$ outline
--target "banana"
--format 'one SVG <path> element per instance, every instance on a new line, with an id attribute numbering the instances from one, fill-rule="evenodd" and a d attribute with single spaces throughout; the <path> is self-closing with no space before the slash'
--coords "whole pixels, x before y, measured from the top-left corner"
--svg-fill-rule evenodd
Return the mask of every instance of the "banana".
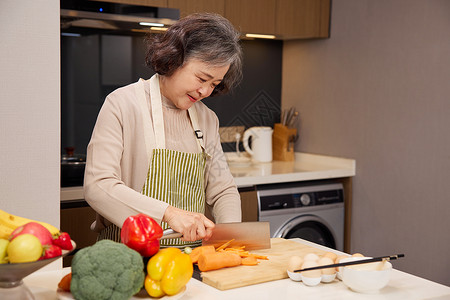
<path id="1" fill-rule="evenodd" d="M 1 221 L 0 222 L 0 239 L 8 239 L 8 238 L 11 233 L 12 232 L 10 228 L 3 225 Z"/>
<path id="2" fill-rule="evenodd" d="M 60 231 L 59 229 L 52 225 L 47 223 L 26 218 L 10 214 L 0 209 L 0 238 L 8 239 L 9 235 L 18 227 L 30 222 L 34 222 L 38 223 L 42 225 L 49 230 L 52 235 L 57 235 Z"/>

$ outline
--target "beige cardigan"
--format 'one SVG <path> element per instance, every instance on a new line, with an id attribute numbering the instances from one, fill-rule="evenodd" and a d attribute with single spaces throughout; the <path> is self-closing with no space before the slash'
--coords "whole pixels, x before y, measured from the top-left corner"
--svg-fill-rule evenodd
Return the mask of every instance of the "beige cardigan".
<path id="1" fill-rule="evenodd" d="M 168 204 L 140 194 L 147 176 L 149 165 L 151 159 L 147 154 L 144 136 L 143 117 L 135 91 L 135 83 L 118 89 L 108 95 L 99 113 L 87 151 L 87 156 L 84 185 L 84 195 L 87 202 L 98 214 L 96 222 L 92 229 L 99 231 L 111 222 L 120 227 L 128 216 L 140 213 L 145 213 L 160 223 Z M 200 128 L 204 135 L 206 150 L 213 158 L 207 160 L 205 175 L 206 199 L 207 206 L 212 208 L 212 214 L 216 223 L 237 222 L 241 221 L 241 209 L 240 198 L 233 178 L 230 172 L 223 153 L 218 132 L 219 123 L 216 114 L 200 102 L 196 102 L 196 106 Z M 195 149 L 187 149 L 186 152 L 197 151 L 194 133 L 189 131 L 192 137 L 191 143 Z M 154 133 L 149 129 L 150 134 L 151 148 L 155 148 L 154 139 Z M 150 99 L 148 81 L 145 82 L 146 99 Z M 176 137 L 167 137 L 168 130 L 166 126 L 166 139 L 176 140 Z M 176 117 L 183 116 L 183 111 L 178 110 Z M 170 148 L 170 143 L 165 144 Z M 177 122 L 179 120 L 168 120 Z"/>

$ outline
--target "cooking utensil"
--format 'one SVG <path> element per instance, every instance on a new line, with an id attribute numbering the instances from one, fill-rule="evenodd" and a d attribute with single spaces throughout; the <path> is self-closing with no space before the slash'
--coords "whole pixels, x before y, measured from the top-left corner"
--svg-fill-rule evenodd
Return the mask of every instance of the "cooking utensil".
<path id="1" fill-rule="evenodd" d="M 285 126 L 289 126 L 288 125 L 294 113 L 295 109 L 296 108 L 292 107 L 287 111 L 285 118 L 284 126 L 285 124 Z"/>
<path id="2" fill-rule="evenodd" d="M 213 245 L 216 247 L 221 245 L 231 240 L 230 247 L 238 247 L 245 246 L 245 250 L 266 249 L 271 248 L 270 237 L 270 227 L 269 222 L 237 222 L 233 223 L 224 223 L 216 224 L 211 237 L 208 241 L 203 241 L 202 245 Z M 182 234 L 170 229 L 164 230 L 162 239 L 182 237 Z"/>
<path id="3" fill-rule="evenodd" d="M 286 126 L 289 128 L 295 127 L 294 126 L 294 125 L 297 119 L 299 114 L 298 111 L 295 111 L 289 120 Z"/>
<path id="4" fill-rule="evenodd" d="M 398 255 L 386 256 L 377 257 L 373 258 L 363 259 L 360 260 L 347 262 L 320 266 L 307 268 L 304 269 L 294 270 L 294 272 L 300 272 L 313 270 L 329 268 L 341 267 L 345 266 L 354 265 L 364 264 L 369 263 L 381 261 L 388 261 L 393 260 L 404 257 L 406 255 L 402 254 L 396 254 Z"/>
<path id="5" fill-rule="evenodd" d="M 79 186 L 83 186 L 84 175 L 85 169 L 86 159 L 85 155 L 78 154 L 74 154 L 74 147 L 65 147 L 66 153 L 61 156 L 61 187 Z"/>

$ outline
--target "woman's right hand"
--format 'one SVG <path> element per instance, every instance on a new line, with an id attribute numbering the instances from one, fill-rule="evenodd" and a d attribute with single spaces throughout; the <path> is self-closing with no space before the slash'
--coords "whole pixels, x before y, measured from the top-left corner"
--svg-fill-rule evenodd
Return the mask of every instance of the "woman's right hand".
<path id="1" fill-rule="evenodd" d="M 202 239 L 207 240 L 211 237 L 215 224 L 210 220 L 200 213 L 191 212 L 180 209 L 172 206 L 168 206 L 163 217 L 162 221 L 167 223 L 173 230 L 182 234 L 183 236 L 180 240 L 187 241 L 194 241 Z"/>

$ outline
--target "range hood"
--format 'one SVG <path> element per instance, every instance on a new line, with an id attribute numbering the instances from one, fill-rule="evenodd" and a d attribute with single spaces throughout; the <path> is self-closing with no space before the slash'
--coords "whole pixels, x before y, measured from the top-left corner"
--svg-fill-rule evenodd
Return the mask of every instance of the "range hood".
<path id="1" fill-rule="evenodd" d="M 128 34 L 149 32 L 149 26 L 154 26 L 157 28 L 166 28 L 175 23 L 179 18 L 179 10 L 177 9 L 144 6 L 85 0 L 60 0 L 61 34 L 90 34 L 101 33 Z"/>

